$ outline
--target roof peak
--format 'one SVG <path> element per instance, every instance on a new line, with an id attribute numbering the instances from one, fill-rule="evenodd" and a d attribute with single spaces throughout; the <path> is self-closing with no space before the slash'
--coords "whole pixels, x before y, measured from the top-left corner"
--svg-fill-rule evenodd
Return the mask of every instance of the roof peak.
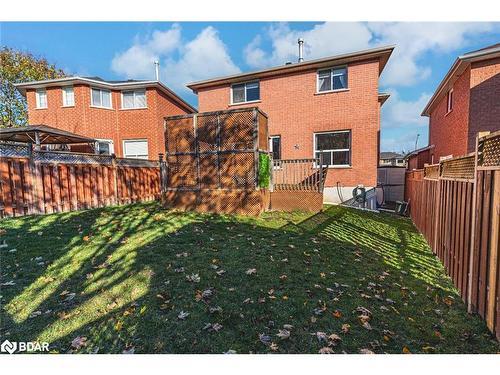
<path id="1" fill-rule="evenodd" d="M 376 57 L 383 58 L 378 72 L 381 73 L 394 49 L 396 45 L 388 45 L 374 48 L 335 55 L 325 57 L 296 63 L 280 65 L 258 70 L 246 72 L 199 81 L 193 82 L 186 85 L 196 92 L 197 88 L 205 86 L 212 86 L 216 84 L 247 79 L 252 79 L 255 77 L 276 75 L 286 72 L 291 72 L 309 69 L 325 67 L 332 62 L 336 61 L 340 64 L 357 61 L 360 61 Z"/>

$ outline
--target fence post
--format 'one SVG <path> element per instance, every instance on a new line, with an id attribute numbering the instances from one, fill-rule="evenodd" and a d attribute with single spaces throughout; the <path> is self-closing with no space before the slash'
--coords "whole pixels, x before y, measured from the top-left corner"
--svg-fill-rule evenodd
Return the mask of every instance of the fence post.
<path id="1" fill-rule="evenodd" d="M 166 161 L 164 159 L 164 155 L 163 153 L 159 153 L 159 157 L 160 177 L 160 192 L 162 193 L 166 192 L 166 191 L 168 184 L 167 178 L 168 178 Z"/>
<path id="2" fill-rule="evenodd" d="M 119 200 L 118 199 L 118 171 L 116 165 L 116 155 L 113 153 L 111 156 L 111 168 L 113 175 L 113 184 L 114 200 L 114 204 L 120 204 Z"/>
<path id="3" fill-rule="evenodd" d="M 479 134 L 477 134 L 475 141 L 475 151 L 474 174 L 474 178 L 472 199 L 473 199 L 472 205 L 471 216 L 471 226 L 470 247 L 469 260 L 468 271 L 467 302 L 468 312 L 472 314 L 472 294 L 473 278 L 474 274 L 473 269 L 474 264 L 475 236 L 476 218 L 477 182 L 478 153 L 479 143 Z"/>
<path id="4" fill-rule="evenodd" d="M 320 165 L 319 182 L 319 192 L 322 193 L 323 191 L 323 166 L 324 160 L 323 153 L 321 150 L 320 155 Z"/>
<path id="5" fill-rule="evenodd" d="M 269 191 L 272 192 L 274 191 L 274 179 L 273 175 L 274 167 L 274 160 L 270 151 L 269 154 Z"/>
<path id="6" fill-rule="evenodd" d="M 254 127 L 253 131 L 254 165 L 255 188 L 256 189 L 260 188 L 259 187 L 259 157 L 258 144 L 259 146 L 258 139 L 258 117 L 257 110 L 255 107 L 253 110 L 253 123 Z"/>

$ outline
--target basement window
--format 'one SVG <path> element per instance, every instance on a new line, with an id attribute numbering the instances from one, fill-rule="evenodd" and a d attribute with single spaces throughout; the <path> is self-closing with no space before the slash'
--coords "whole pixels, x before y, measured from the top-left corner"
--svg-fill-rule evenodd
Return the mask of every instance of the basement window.
<path id="1" fill-rule="evenodd" d="M 314 134 L 314 157 L 321 160 L 321 154 L 323 154 L 323 162 L 325 166 L 332 167 L 347 167 L 351 165 L 351 130 L 344 130 L 342 131 L 337 131 L 317 133 Z"/>
<path id="2" fill-rule="evenodd" d="M 236 104 L 256 101 L 260 100 L 260 85 L 258 81 L 250 82 L 239 84 L 232 85 L 231 88 L 232 95 L 231 96 L 232 104 Z"/>
<path id="3" fill-rule="evenodd" d="M 451 89 L 448 91 L 447 98 L 447 113 L 451 112 L 453 108 L 453 89 Z"/>
<path id="4" fill-rule="evenodd" d="M 318 79 L 317 84 L 317 92 L 326 92 L 347 89 L 347 67 L 336 67 L 329 69 L 319 70 L 317 74 Z"/>
<path id="5" fill-rule="evenodd" d="M 123 142 L 124 156 L 125 158 L 148 159 L 148 144 L 147 140 L 143 139 L 136 139 L 134 140 L 124 140 Z"/>

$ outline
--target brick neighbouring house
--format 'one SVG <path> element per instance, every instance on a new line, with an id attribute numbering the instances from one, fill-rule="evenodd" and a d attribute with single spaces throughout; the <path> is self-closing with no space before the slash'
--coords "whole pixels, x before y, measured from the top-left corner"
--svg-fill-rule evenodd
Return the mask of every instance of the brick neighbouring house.
<path id="1" fill-rule="evenodd" d="M 442 158 L 461 156 L 474 151 L 477 132 L 488 131 L 492 132 L 500 129 L 500 43 L 476 51 L 470 52 L 458 57 L 438 87 L 423 111 L 421 115 L 429 117 L 429 145 L 433 146 L 426 162 L 431 163 L 437 163 Z"/>
<path id="2" fill-rule="evenodd" d="M 100 153 L 114 153 L 120 157 L 128 157 L 158 159 L 158 154 L 164 151 L 164 117 L 192 113 L 197 111 L 163 84 L 157 81 L 105 81 L 98 77 L 75 77 L 21 83 L 16 85 L 17 89 L 26 97 L 28 105 L 28 124 L 33 125 L 43 124 L 99 140 L 98 149 Z M 80 149 L 74 147 L 75 152 Z"/>
<path id="3" fill-rule="evenodd" d="M 395 46 L 384 47 L 280 66 L 272 68 L 187 84 L 198 96 L 199 112 L 207 112 L 252 106 L 257 106 L 267 114 L 271 148 L 274 158 L 285 159 L 310 158 L 316 156 L 319 149 L 327 150 L 330 167 L 324 191 L 326 202 L 339 202 L 339 189 L 344 200 L 352 198 L 352 189 L 360 184 L 368 188 L 375 187 L 377 182 L 377 168 L 379 160 L 380 114 L 381 106 L 390 95 L 379 93 L 379 78 Z"/>

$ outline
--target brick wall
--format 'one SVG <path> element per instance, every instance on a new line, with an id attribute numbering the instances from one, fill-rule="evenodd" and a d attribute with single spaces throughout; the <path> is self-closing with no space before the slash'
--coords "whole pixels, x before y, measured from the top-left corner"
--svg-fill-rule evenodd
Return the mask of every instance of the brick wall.
<path id="1" fill-rule="evenodd" d="M 360 183 L 369 186 L 376 186 L 378 155 L 378 142 L 380 126 L 380 111 L 378 97 L 379 61 L 376 60 L 350 64 L 348 68 L 348 90 L 321 94 L 316 94 L 316 70 L 260 79 L 260 102 L 244 105 L 230 105 L 230 85 L 199 90 L 199 112 L 212 111 L 250 106 L 257 106 L 269 115 L 268 127 L 270 136 L 281 135 L 282 158 L 313 158 L 313 133 L 334 130 L 352 130 L 352 168 L 330 168 L 325 186 L 336 186 L 337 181 L 346 186 L 355 186 Z"/>
<path id="2" fill-rule="evenodd" d="M 447 94 L 442 98 L 434 108 L 430 114 L 429 125 L 429 145 L 435 145 L 433 153 L 434 157 L 433 162 L 437 163 L 440 157 L 449 155 L 458 156 L 465 155 L 467 151 L 468 125 L 469 121 L 468 117 L 469 113 L 469 95 L 470 69 L 468 67 L 456 81 L 453 86 L 453 108 L 451 112 L 447 113 Z"/>
<path id="3" fill-rule="evenodd" d="M 471 68 L 470 87 L 470 99 L 469 128 L 467 144 L 468 153 L 474 151 L 475 145 L 476 134 L 481 131 L 495 131 L 500 129 L 500 58 L 481 62 L 473 63 Z"/>
<path id="4" fill-rule="evenodd" d="M 29 125 L 44 124 L 79 134 L 99 139 L 113 139 L 114 151 L 118 157 L 123 157 L 123 141 L 129 139 L 148 139 L 148 151 L 150 159 L 157 159 L 160 152 L 164 152 L 164 144 L 163 117 L 188 113 L 162 92 L 154 88 L 146 88 L 147 104 L 147 109 L 121 109 L 121 91 L 112 90 L 112 109 L 96 108 L 90 106 L 90 87 L 86 85 L 74 85 L 75 106 L 71 107 L 62 107 L 62 93 L 60 87 L 47 87 L 48 109 L 36 109 L 35 90 L 27 90 L 28 114 Z"/>

